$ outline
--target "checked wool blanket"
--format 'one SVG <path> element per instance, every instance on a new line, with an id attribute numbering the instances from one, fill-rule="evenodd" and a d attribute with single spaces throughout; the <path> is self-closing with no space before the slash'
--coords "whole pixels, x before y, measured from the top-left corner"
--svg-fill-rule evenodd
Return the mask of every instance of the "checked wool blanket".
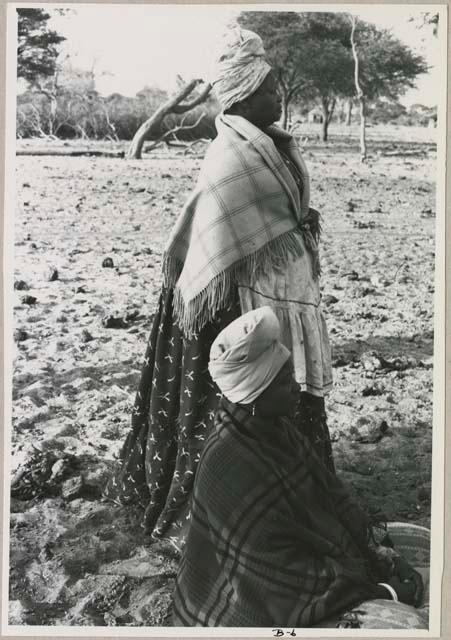
<path id="1" fill-rule="evenodd" d="M 262 131 L 240 116 L 219 114 L 216 121 L 218 134 L 207 151 L 196 187 L 181 213 L 166 247 L 163 264 L 165 284 L 174 288 L 174 311 L 180 327 L 188 337 L 198 332 L 206 322 L 211 321 L 218 310 L 226 306 L 240 273 L 266 272 L 273 265 L 282 265 L 289 255 L 302 255 L 306 247 L 299 241 L 300 233 L 299 226 L 308 215 L 310 190 L 308 172 L 295 141 L 290 134 L 274 126 Z M 299 186 L 279 151 L 283 153 L 295 166 L 300 178 Z"/>
<path id="2" fill-rule="evenodd" d="M 173 608 L 173 625 L 181 626 L 310 627 L 365 600 L 375 597 L 375 583 L 367 556 L 368 520 L 336 477 L 328 472 L 305 439 L 288 421 L 268 423 L 223 399 L 216 420 L 215 430 L 207 440 L 195 479 L 190 528 L 176 583 Z"/>

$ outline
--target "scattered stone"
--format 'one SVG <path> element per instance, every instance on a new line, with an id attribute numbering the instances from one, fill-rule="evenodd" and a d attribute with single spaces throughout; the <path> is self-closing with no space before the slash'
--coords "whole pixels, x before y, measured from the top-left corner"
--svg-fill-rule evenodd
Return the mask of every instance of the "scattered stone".
<path id="1" fill-rule="evenodd" d="M 347 277 L 349 280 L 354 281 L 359 280 L 359 274 L 354 270 L 349 273 L 347 273 L 343 274 L 343 277 Z"/>
<path id="2" fill-rule="evenodd" d="M 16 329 L 14 332 L 14 339 L 16 343 L 19 343 L 24 341 L 28 339 L 29 338 L 29 334 L 23 329 Z"/>
<path id="3" fill-rule="evenodd" d="M 37 298 L 33 296 L 29 295 L 26 295 L 21 298 L 21 302 L 24 304 L 30 305 L 34 305 L 37 301 Z"/>
<path id="4" fill-rule="evenodd" d="M 386 392 L 385 388 L 381 385 L 376 383 L 376 384 L 371 385 L 367 386 L 363 389 L 362 394 L 363 397 L 374 396 L 380 396 L 385 394 Z"/>
<path id="5" fill-rule="evenodd" d="M 86 287 L 85 286 L 81 286 L 77 288 L 76 291 L 77 295 L 79 293 L 83 294 L 87 293 Z"/>
<path id="6" fill-rule="evenodd" d="M 59 274 L 57 269 L 52 267 L 48 270 L 47 279 L 49 282 L 56 281 L 59 279 Z"/>
<path id="7" fill-rule="evenodd" d="M 355 211 L 356 207 L 356 205 L 352 200 L 348 201 L 346 206 L 348 211 L 351 212 Z"/>
<path id="8" fill-rule="evenodd" d="M 24 280 L 18 280 L 14 282 L 14 289 L 17 290 L 29 290 L 30 287 L 29 286 Z"/>
<path id="9" fill-rule="evenodd" d="M 114 268 L 114 264 L 112 258 L 110 257 L 106 257 L 102 262 L 102 267 L 105 268 Z"/>
<path id="10" fill-rule="evenodd" d="M 326 295 L 322 297 L 322 301 L 326 306 L 334 304 L 338 302 L 340 300 L 339 299 L 332 295 Z"/>
<path id="11" fill-rule="evenodd" d="M 373 229 L 377 226 L 375 222 L 373 221 L 364 222 L 362 221 L 354 221 L 354 226 L 360 229 Z"/>
<path id="12" fill-rule="evenodd" d="M 151 255 L 153 254 L 153 250 L 150 248 L 144 248 L 141 253 L 147 255 Z"/>
<path id="13" fill-rule="evenodd" d="M 58 481 L 64 476 L 66 468 L 66 461 L 63 459 L 58 459 L 54 464 L 51 469 L 51 480 L 55 482 L 56 481 Z"/>
<path id="14" fill-rule="evenodd" d="M 62 323 L 66 323 L 68 320 L 67 316 L 63 315 L 65 314 L 61 314 L 57 316 L 56 321 L 57 322 Z"/>
<path id="15" fill-rule="evenodd" d="M 141 224 L 136 224 L 138 225 L 133 225 L 133 230 L 136 231 L 140 231 L 141 227 Z"/>
<path id="16" fill-rule="evenodd" d="M 83 329 L 81 336 L 81 340 L 84 344 L 85 343 L 92 341 L 94 339 L 92 335 L 87 329 Z"/>
<path id="17" fill-rule="evenodd" d="M 382 369 L 383 367 L 381 359 L 375 351 L 369 351 L 362 353 L 360 357 L 360 361 L 366 371 L 374 371 Z"/>
<path id="18" fill-rule="evenodd" d="M 83 478 L 80 476 L 68 479 L 63 483 L 61 491 L 61 495 L 63 499 L 70 501 L 81 496 L 83 492 L 84 486 Z"/>
<path id="19" fill-rule="evenodd" d="M 119 329 L 128 328 L 128 324 L 123 317 L 111 315 L 105 315 L 102 319 L 102 326 L 105 328 L 110 328 Z"/>
<path id="20" fill-rule="evenodd" d="M 146 191 L 146 188 L 144 187 L 135 187 L 131 189 L 132 194 L 133 193 L 142 193 Z"/>
<path id="21" fill-rule="evenodd" d="M 134 310 L 126 313 L 125 319 L 127 323 L 137 319 L 138 318 L 140 313 L 139 310 L 135 310 L 137 309 Z"/>
<path id="22" fill-rule="evenodd" d="M 161 178 L 166 179 L 172 179 L 173 176 L 167 173 L 165 173 L 161 175 Z"/>
<path id="23" fill-rule="evenodd" d="M 351 427 L 350 431 L 351 439 L 358 442 L 368 444 L 373 444 L 379 442 L 388 430 L 388 425 L 385 420 L 379 421 L 375 418 L 371 416 L 360 416 L 357 420 L 355 425 Z"/>

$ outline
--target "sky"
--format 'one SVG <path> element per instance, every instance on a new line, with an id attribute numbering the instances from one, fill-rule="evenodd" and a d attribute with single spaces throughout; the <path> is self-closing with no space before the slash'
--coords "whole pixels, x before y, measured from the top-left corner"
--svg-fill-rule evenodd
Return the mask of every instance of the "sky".
<path id="1" fill-rule="evenodd" d="M 196 77 L 207 78 L 217 43 L 226 26 L 234 21 L 240 10 L 265 8 L 289 10 L 299 9 L 299 5 L 239 5 L 239 11 L 236 5 L 90 5 L 71 5 L 75 9 L 65 15 L 52 17 L 52 27 L 67 38 L 64 44 L 64 53 L 69 55 L 74 67 L 95 70 L 97 90 L 104 95 L 116 92 L 133 97 L 144 86 L 157 86 L 170 91 L 175 88 L 177 73 L 187 80 Z M 392 30 L 393 34 L 423 56 L 432 67 L 429 73 L 419 77 L 417 90 L 411 90 L 400 100 L 407 106 L 415 102 L 430 105 L 438 104 L 437 85 L 439 58 L 438 39 L 433 37 L 430 27 L 420 29 L 408 18 L 420 15 L 421 6 L 415 5 L 339 5 L 341 10 L 349 10 L 367 21 Z M 303 5 L 301 10 L 326 9 L 325 5 Z M 422 9 L 434 10 L 430 5 Z"/>

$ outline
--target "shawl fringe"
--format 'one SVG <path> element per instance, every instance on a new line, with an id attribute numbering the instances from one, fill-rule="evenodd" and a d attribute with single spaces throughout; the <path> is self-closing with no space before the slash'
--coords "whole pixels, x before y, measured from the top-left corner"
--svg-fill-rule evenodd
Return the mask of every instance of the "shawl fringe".
<path id="1" fill-rule="evenodd" d="M 296 228 L 268 242 L 265 246 L 236 262 L 227 269 L 215 276 L 201 292 L 186 304 L 177 285 L 177 281 L 183 268 L 183 262 L 169 254 L 164 255 L 163 266 L 163 281 L 165 286 L 174 288 L 173 310 L 175 318 L 180 328 L 188 339 L 194 338 L 206 323 L 213 321 L 217 312 L 228 305 L 232 297 L 234 287 L 239 283 L 240 279 L 251 273 L 257 277 L 269 272 L 272 268 L 282 267 L 290 257 L 299 257 L 303 255 L 304 251 L 297 238 L 300 234 L 305 237 L 302 228 Z"/>

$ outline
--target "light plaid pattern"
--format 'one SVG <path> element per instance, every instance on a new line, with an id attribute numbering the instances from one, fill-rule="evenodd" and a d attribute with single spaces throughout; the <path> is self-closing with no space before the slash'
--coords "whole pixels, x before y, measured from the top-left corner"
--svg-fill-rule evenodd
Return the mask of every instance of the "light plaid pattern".
<path id="1" fill-rule="evenodd" d="M 196 188 L 184 208 L 174 228 L 165 251 L 164 269 L 166 284 L 175 287 L 174 309 L 181 326 L 189 333 L 213 318 L 216 312 L 227 303 L 238 268 L 252 269 L 267 268 L 267 261 L 279 261 L 302 250 L 301 243 L 294 241 L 292 237 L 309 208 L 309 180 L 308 171 L 292 136 L 274 126 L 262 131 L 241 117 L 220 114 L 216 121 L 218 135 L 208 149 Z M 280 154 L 278 148 L 292 160 L 302 176 L 302 193 Z"/>

